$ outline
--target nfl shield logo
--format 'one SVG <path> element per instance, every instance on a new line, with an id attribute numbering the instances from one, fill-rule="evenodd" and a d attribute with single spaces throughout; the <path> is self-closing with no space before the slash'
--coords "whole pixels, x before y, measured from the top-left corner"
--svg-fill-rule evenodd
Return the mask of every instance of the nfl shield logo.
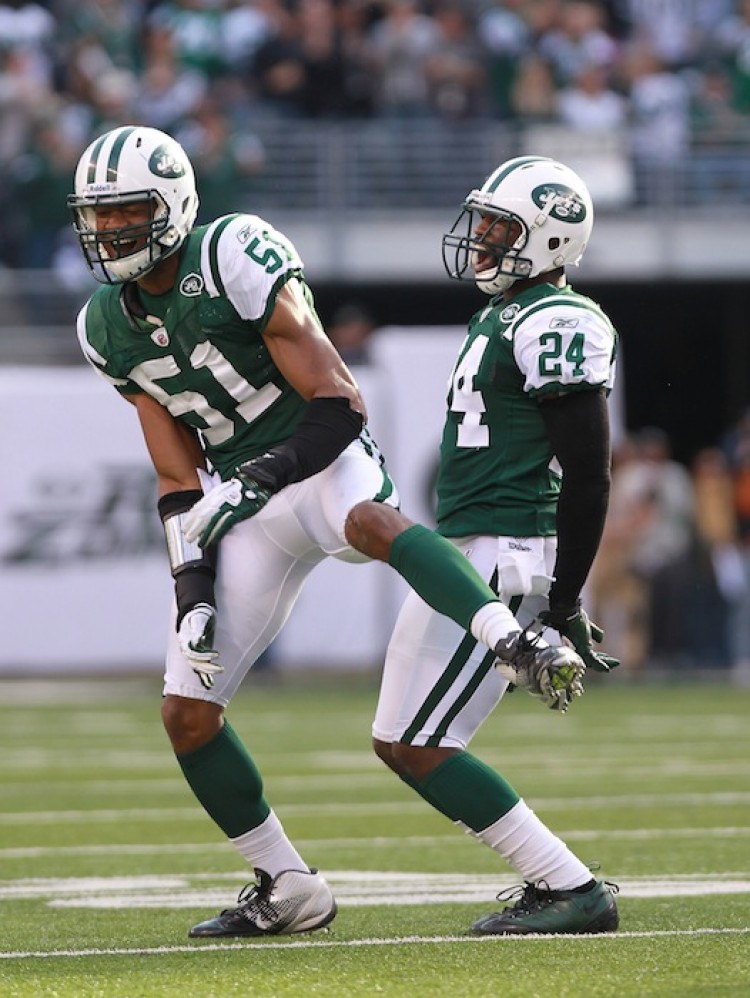
<path id="1" fill-rule="evenodd" d="M 162 347 L 166 347 L 169 343 L 169 335 L 164 327 L 159 327 L 151 334 L 151 338 L 156 345 Z"/>

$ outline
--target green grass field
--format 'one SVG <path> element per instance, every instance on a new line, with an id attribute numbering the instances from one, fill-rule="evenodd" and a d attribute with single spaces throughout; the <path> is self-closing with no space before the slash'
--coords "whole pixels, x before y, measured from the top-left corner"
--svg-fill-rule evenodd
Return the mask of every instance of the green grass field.
<path id="1" fill-rule="evenodd" d="M 252 996 L 524 996 L 750 996 L 750 692 L 716 684 L 636 684 L 598 678 L 564 718 L 553 714 L 520 692 L 506 698 L 473 745 L 476 753 L 502 769 L 534 808 L 588 863 L 600 863 L 600 875 L 620 884 L 621 931 L 611 936 L 477 939 L 464 935 L 472 919 L 497 908 L 494 894 L 518 880 L 494 853 L 467 837 L 386 772 L 370 752 L 369 731 L 375 696 L 374 680 L 290 678 L 275 686 L 254 684 L 251 676 L 228 715 L 254 752 L 265 776 L 267 795 L 308 862 L 323 869 L 339 899 L 339 914 L 327 933 L 206 944 L 187 939 L 189 925 L 230 905 L 251 874 L 194 801 L 176 766 L 159 721 L 159 685 L 142 679 L 50 682 L 0 681 L 0 995 L 122 998 Z"/>

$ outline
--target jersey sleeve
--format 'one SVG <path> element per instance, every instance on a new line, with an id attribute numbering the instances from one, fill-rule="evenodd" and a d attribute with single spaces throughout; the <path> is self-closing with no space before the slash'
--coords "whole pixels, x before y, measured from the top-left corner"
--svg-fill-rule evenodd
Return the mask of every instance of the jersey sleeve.
<path id="1" fill-rule="evenodd" d="M 597 387 L 610 391 L 614 383 L 616 334 L 611 324 L 603 313 L 583 305 L 567 301 L 558 303 L 551 302 L 525 316 L 520 317 L 513 329 L 513 344 L 515 360 L 524 377 L 524 390 L 531 395 L 556 394 Z"/>
<path id="2" fill-rule="evenodd" d="M 222 290 L 242 318 L 251 321 L 262 331 L 273 309 L 278 291 L 293 277 L 301 277 L 303 273 L 303 262 L 289 239 L 258 216 L 250 215 L 238 215 L 222 230 L 216 242 L 216 285 L 220 294 Z"/>
<path id="3" fill-rule="evenodd" d="M 101 304 L 93 297 L 81 309 L 77 318 L 77 336 L 82 351 L 85 358 L 101 377 L 123 394 L 133 394 L 143 391 L 138 385 L 115 371 L 112 363 L 103 356 L 101 338 L 106 335 L 106 326 L 102 311 Z"/>

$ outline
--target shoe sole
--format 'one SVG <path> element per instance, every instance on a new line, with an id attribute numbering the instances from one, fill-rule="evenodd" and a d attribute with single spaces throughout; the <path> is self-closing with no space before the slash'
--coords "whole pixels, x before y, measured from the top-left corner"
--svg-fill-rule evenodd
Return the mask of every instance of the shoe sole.
<path id="1" fill-rule="evenodd" d="M 321 918 L 310 925 L 304 924 L 302 926 L 289 929 L 285 928 L 278 930 L 259 930 L 250 924 L 247 931 L 195 932 L 192 928 L 188 933 L 188 938 L 206 939 L 229 938 L 257 938 L 265 936 L 306 933 L 315 931 L 324 928 L 332 922 L 337 913 L 337 905 L 334 901 L 333 908 Z"/>
<path id="2" fill-rule="evenodd" d="M 510 922 L 497 932 L 470 929 L 470 934 L 479 936 L 529 934 L 557 935 L 584 934 L 599 934 L 616 931 L 619 926 L 619 913 L 617 907 L 613 905 L 607 909 L 583 927 L 572 930 L 547 930 L 519 925 L 514 925 Z"/>
<path id="3" fill-rule="evenodd" d="M 282 929 L 279 934 L 292 934 L 315 931 L 324 928 L 331 923 L 336 916 L 338 909 L 335 901 L 332 908 L 324 917 L 313 924 L 295 928 L 288 932 Z"/>
<path id="4" fill-rule="evenodd" d="M 613 907 L 608 909 L 586 926 L 587 927 L 578 931 L 582 934 L 613 932 L 617 930 L 619 926 L 619 913 L 617 907 Z"/>

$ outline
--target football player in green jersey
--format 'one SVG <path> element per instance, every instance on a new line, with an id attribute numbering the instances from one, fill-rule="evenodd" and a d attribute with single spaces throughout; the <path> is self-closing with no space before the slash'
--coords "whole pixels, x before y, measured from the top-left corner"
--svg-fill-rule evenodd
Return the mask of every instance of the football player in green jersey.
<path id="1" fill-rule="evenodd" d="M 585 184 L 571 169 L 551 159 L 529 156 L 507 161 L 467 197 L 457 222 L 443 240 L 444 261 L 450 278 L 472 278 L 491 300 L 472 317 L 449 384 L 438 481 L 438 530 L 452 540 L 508 605 L 522 625 L 549 627 L 569 639 L 589 667 L 605 673 L 620 663 L 592 647 L 603 635 L 581 608 L 580 595 L 601 538 L 609 495 L 610 461 L 607 395 L 613 384 L 617 338 L 613 325 L 597 304 L 574 291 L 566 281 L 565 266 L 579 263 L 592 231 L 593 205 Z M 478 934 L 606 932 L 618 928 L 614 886 L 592 878 L 590 870 L 540 820 L 500 774 L 466 751 L 470 740 L 507 690 L 508 667 L 493 668 L 492 655 L 452 621 L 439 615 L 412 593 L 407 596 L 389 645 L 373 732 L 376 754 L 429 803 L 503 857 L 526 881 L 515 904 L 478 920 L 471 929 Z M 512 755 L 516 746 L 506 741 L 502 746 Z"/>
<path id="2" fill-rule="evenodd" d="M 319 323 L 299 256 L 289 240 L 257 215 L 231 214 L 195 228 L 198 198 L 191 164 L 180 145 L 162 131 L 126 125 L 101 135 L 82 153 L 69 203 L 88 268 L 102 285 L 81 310 L 77 325 L 85 357 L 135 408 L 157 476 L 159 503 L 175 587 L 174 624 L 167 652 L 162 718 L 182 771 L 200 803 L 254 869 L 258 880 L 241 895 L 238 906 L 192 928 L 191 937 L 251 936 L 305 931 L 326 925 L 335 916 L 336 903 L 325 879 L 302 860 L 264 796 L 261 775 L 223 713 L 247 672 L 283 626 L 309 572 L 327 555 L 353 562 L 377 559 L 390 563 L 429 605 L 468 631 L 513 671 L 514 680 L 554 708 L 563 710 L 581 687 L 584 663 L 573 649 L 532 643 L 508 609 L 452 542 L 402 516 L 396 491 L 367 429 L 365 404 L 354 380 Z"/>

